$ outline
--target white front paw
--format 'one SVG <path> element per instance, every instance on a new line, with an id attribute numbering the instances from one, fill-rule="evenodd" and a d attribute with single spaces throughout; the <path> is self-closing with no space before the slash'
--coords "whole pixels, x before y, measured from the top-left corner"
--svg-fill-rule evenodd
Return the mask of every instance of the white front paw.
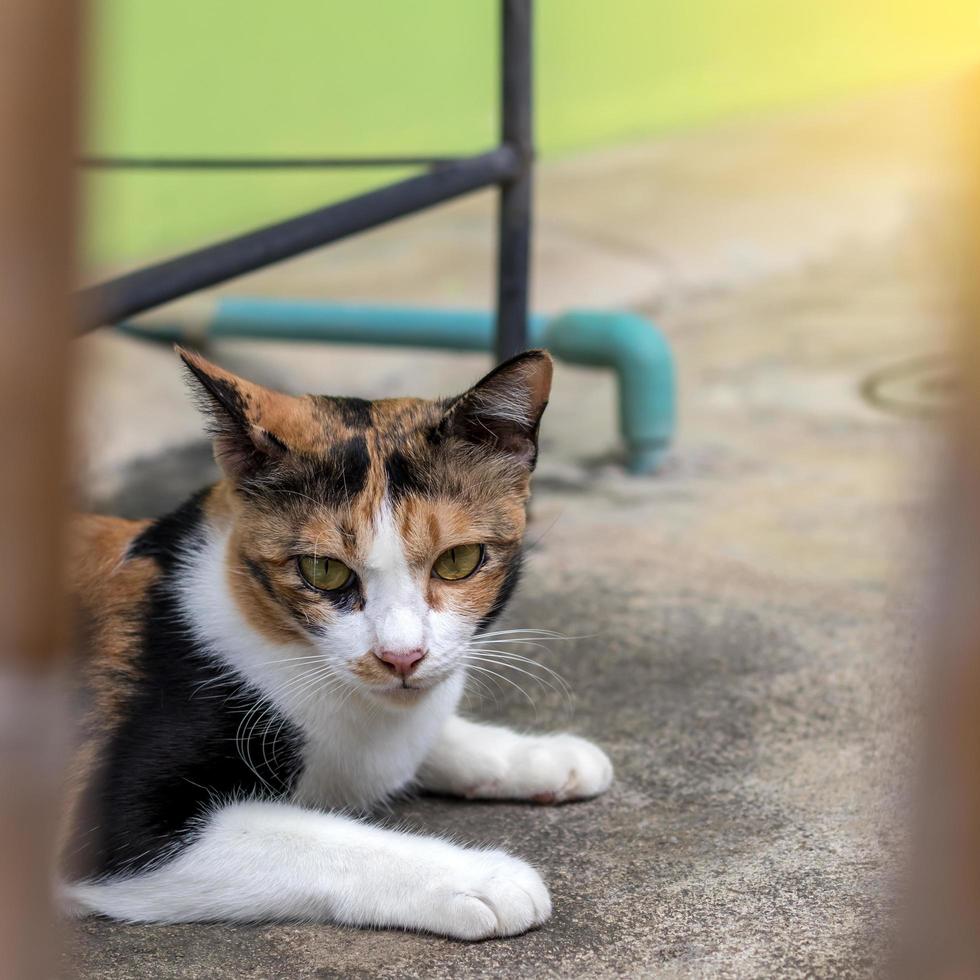
<path id="1" fill-rule="evenodd" d="M 477 940 L 497 936 L 510 936 L 522 933 L 545 922 L 551 916 L 551 901 L 547 889 L 538 872 L 528 864 L 501 851 L 478 851 L 466 850 L 460 863 L 439 882 L 428 901 L 423 929 L 463 940 Z"/>
<path id="2" fill-rule="evenodd" d="M 495 758 L 485 759 L 484 777 L 467 787 L 465 795 L 471 798 L 525 799 L 544 804 L 558 803 L 597 796 L 609 788 L 614 770 L 608 756 L 597 746 L 586 740 L 572 735 L 563 735 L 519 737 Z"/>

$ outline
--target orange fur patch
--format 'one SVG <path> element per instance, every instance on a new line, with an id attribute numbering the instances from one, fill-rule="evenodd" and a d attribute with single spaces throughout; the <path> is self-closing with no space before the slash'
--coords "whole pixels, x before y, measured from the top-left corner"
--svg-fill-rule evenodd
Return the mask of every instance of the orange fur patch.
<path id="1" fill-rule="evenodd" d="M 69 591 L 84 622 L 87 634 L 86 657 L 79 665 L 80 681 L 89 690 L 91 699 L 80 725 L 83 735 L 74 752 L 65 792 L 65 805 L 59 831 L 59 851 L 63 851 L 72 829 L 83 815 L 79 812 L 82 796 L 106 743 L 119 722 L 135 676 L 133 632 L 138 626 L 143 604 L 158 572 L 154 561 L 143 558 L 125 560 L 125 553 L 132 541 L 150 522 L 96 516 L 83 516 L 75 519 L 71 530 Z"/>

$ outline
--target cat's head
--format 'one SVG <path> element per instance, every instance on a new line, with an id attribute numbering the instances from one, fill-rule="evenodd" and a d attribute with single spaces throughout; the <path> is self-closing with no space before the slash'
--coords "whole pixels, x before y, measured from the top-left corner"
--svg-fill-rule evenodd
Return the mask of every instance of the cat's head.
<path id="1" fill-rule="evenodd" d="M 278 393 L 226 372 L 197 355 L 180 350 L 206 413 L 217 459 L 226 477 L 220 498 L 231 524 L 227 556 L 229 583 L 244 618 L 273 643 L 309 645 L 332 673 L 386 703 L 411 702 L 458 671 L 467 642 L 501 610 L 518 579 L 531 472 L 536 462 L 538 426 L 549 395 L 553 363 L 545 351 L 529 351 L 501 365 L 460 396 L 439 400 L 405 398 L 377 400 Z"/>

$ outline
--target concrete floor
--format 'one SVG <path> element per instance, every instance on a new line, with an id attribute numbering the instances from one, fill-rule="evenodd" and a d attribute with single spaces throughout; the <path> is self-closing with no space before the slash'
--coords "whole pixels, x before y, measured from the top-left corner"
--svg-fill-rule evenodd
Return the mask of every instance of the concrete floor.
<path id="1" fill-rule="evenodd" d="M 539 309 L 624 305 L 657 319 L 675 346 L 681 381 L 681 429 L 673 456 L 658 476 L 631 480 L 617 469 L 613 388 L 604 372 L 558 366 L 534 500 L 530 569 L 506 624 L 552 628 L 574 637 L 539 654 L 575 689 L 574 703 L 528 681 L 533 705 L 509 688 L 471 706 L 472 714 L 537 729 L 569 728 L 601 742 L 618 766 L 613 790 L 597 801 L 556 808 L 419 799 L 396 806 L 396 817 L 420 828 L 503 845 L 537 863 L 552 887 L 555 918 L 535 934 L 472 945 L 394 932 L 351 931 L 327 925 L 130 927 L 92 920 L 74 926 L 66 970 L 90 978 L 199 977 L 797 977 L 868 976 L 879 967 L 902 845 L 919 615 L 907 571 L 920 563 L 938 446 L 925 423 L 881 411 L 861 400 L 859 384 L 874 369 L 941 349 L 954 302 L 928 265 L 936 214 L 950 192 L 942 148 L 946 87 L 887 95 L 827 109 L 732 125 L 546 165 L 541 170 L 536 278 Z M 100 506 L 131 514 L 156 511 L 208 477 L 207 453 L 170 353 L 114 336 L 85 340 L 86 381 L 80 398 L 83 492 Z M 479 197 L 253 277 L 231 291 L 441 304 L 487 303 L 490 201 Z M 230 366 L 290 388 L 359 395 L 451 393 L 484 370 L 483 356 L 227 343 L 213 352 Z"/>

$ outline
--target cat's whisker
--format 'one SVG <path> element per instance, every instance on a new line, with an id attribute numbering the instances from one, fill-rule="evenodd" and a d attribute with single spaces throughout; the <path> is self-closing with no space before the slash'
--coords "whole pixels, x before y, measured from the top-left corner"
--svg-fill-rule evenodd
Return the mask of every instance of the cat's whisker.
<path id="1" fill-rule="evenodd" d="M 554 528 L 566 512 L 562 509 L 544 530 L 532 540 L 525 542 L 525 550 L 531 553 Z"/>
<path id="2" fill-rule="evenodd" d="M 537 661 L 509 651 L 502 651 L 494 650 L 488 652 L 494 657 L 503 660 L 507 660 L 514 661 L 536 667 L 544 671 L 556 680 L 556 681 L 569 696 L 573 695 L 570 683 L 559 673 L 548 666 Z M 484 652 L 477 648 L 472 648 L 471 652 Z"/>
<path id="3" fill-rule="evenodd" d="M 306 656 L 280 659 L 264 661 L 260 662 L 259 666 L 266 666 L 314 661 L 324 661 L 323 654 L 317 653 Z"/>
<path id="4" fill-rule="evenodd" d="M 553 678 L 545 671 L 543 675 L 537 673 L 532 669 L 528 670 L 522 666 L 509 661 L 483 657 L 476 657 L 468 661 L 484 664 L 492 664 L 497 667 L 523 674 L 531 678 L 542 688 L 551 691 L 560 697 L 570 708 L 574 701 L 574 695 L 570 687 L 560 676 Z M 542 666 L 532 663 L 527 666 L 532 668 Z"/>
<path id="5" fill-rule="evenodd" d="M 490 652 L 510 652 L 520 655 L 517 650 L 511 650 L 512 646 L 519 645 L 518 649 L 523 651 L 530 647 L 537 650 L 541 650 L 548 654 L 556 652 L 539 641 L 529 640 L 516 640 L 512 639 L 495 641 L 481 641 L 477 639 L 472 641 L 467 645 L 465 649 L 478 649 Z"/>
<path id="6" fill-rule="evenodd" d="M 504 634 L 533 632 L 538 633 L 546 633 L 554 635 L 566 635 L 560 631 L 544 627 L 511 627 L 504 629 L 487 630 L 483 635 L 491 636 Z"/>
<path id="7" fill-rule="evenodd" d="M 269 734 L 277 720 L 276 713 L 267 710 L 257 717 L 248 734 L 246 742 L 249 756 L 251 756 L 251 750 L 252 738 L 258 735 L 263 767 L 273 772 L 276 760 L 276 745 L 283 729 L 289 720 L 285 715 L 281 716 L 273 738 L 271 748 L 267 750 L 267 742 Z M 265 716 L 270 718 L 261 732 L 257 731 L 260 723 Z"/>
<path id="8" fill-rule="evenodd" d="M 297 696 L 302 695 L 301 699 L 294 705 L 297 709 L 305 705 L 315 696 L 332 693 L 345 684 L 345 680 L 331 664 L 329 668 L 327 675 L 332 680 L 331 684 L 321 686 L 314 681 L 323 675 L 319 674 L 306 688 L 300 688 L 299 692 L 294 692 Z M 272 759 L 275 760 L 276 746 L 283 729 L 288 719 L 284 716 L 280 722 L 272 741 L 271 750 Z M 263 753 L 263 760 L 269 764 L 265 754 L 265 746 L 268 730 L 263 733 L 261 745 Z"/>
<path id="9" fill-rule="evenodd" d="M 559 632 L 547 629 L 525 628 L 515 628 L 513 629 L 507 629 L 488 631 L 478 634 L 474 639 L 493 638 L 519 634 L 528 634 L 543 638 L 545 637 L 567 639 L 567 635 Z"/>
<path id="10" fill-rule="evenodd" d="M 468 666 L 471 669 L 479 671 L 506 683 L 518 690 L 522 695 L 532 706 L 537 712 L 537 705 L 535 701 L 528 692 L 513 680 L 493 670 L 477 664 L 470 662 Z"/>
<path id="11" fill-rule="evenodd" d="M 491 664 L 520 673 L 532 679 L 540 685 L 552 691 L 557 694 L 569 697 L 569 691 L 565 688 L 557 687 L 549 681 L 546 677 L 542 677 L 515 664 L 506 661 L 494 659 L 486 656 L 475 655 L 470 658 L 470 662 L 478 661 L 481 664 Z"/>
<path id="12" fill-rule="evenodd" d="M 467 683 L 466 693 L 469 694 L 468 684 L 478 685 L 478 689 L 481 693 L 481 697 L 488 694 L 496 705 L 497 699 L 496 694 L 488 684 L 480 679 L 474 676 L 467 671 L 466 674 L 466 685 Z"/>
<path id="13" fill-rule="evenodd" d="M 272 788 L 256 766 L 251 757 L 250 740 L 246 733 L 247 719 L 257 710 L 257 706 L 253 706 L 240 721 L 235 737 L 236 747 L 239 756 L 265 789 L 272 793 Z M 257 720 L 261 718 L 268 710 L 268 706 L 263 706 Z"/>
<path id="14" fill-rule="evenodd" d="M 346 705 L 347 701 L 351 699 L 357 688 L 351 683 L 347 692 L 345 695 L 337 705 L 336 709 L 338 712 Z M 370 703 L 368 699 L 364 699 L 366 703 Z"/>
<path id="15" fill-rule="evenodd" d="M 288 694 L 291 701 L 306 690 L 308 685 L 316 683 L 324 678 L 333 679 L 333 668 L 325 663 L 316 667 L 303 671 L 288 682 L 282 685 L 269 695 L 270 700 L 281 700 Z M 319 687 L 318 690 L 328 691 L 331 687 Z M 282 713 L 282 708 L 277 709 Z"/>
<path id="16" fill-rule="evenodd" d="M 228 678 L 221 674 L 216 675 L 216 676 L 206 679 L 192 689 L 190 696 L 191 699 L 194 699 L 200 691 L 220 683 L 228 683 Z"/>
<path id="17" fill-rule="evenodd" d="M 333 665 L 324 665 L 326 666 L 303 678 L 309 683 L 300 685 L 290 693 L 292 697 L 304 697 L 308 700 L 320 694 L 330 694 L 350 683 Z M 325 685 L 320 682 L 326 677 L 331 683 Z"/>
<path id="18" fill-rule="evenodd" d="M 288 693 L 295 696 L 300 691 L 305 690 L 305 683 L 325 677 L 336 677 L 335 667 L 327 663 L 322 663 L 316 667 L 301 672 L 278 686 L 266 696 L 271 702 L 281 698 Z"/>
<path id="19" fill-rule="evenodd" d="M 541 645 L 552 642 L 572 641 L 595 638 L 592 636 L 534 636 L 488 637 L 484 635 L 475 636 L 472 642 L 500 644 L 513 643 L 520 643 Z"/>
<path id="20" fill-rule="evenodd" d="M 493 695 L 494 705 L 498 704 L 497 694 L 502 693 L 506 693 L 500 684 L 501 678 L 494 672 L 485 668 L 482 672 L 490 675 L 489 680 L 482 683 L 492 684 L 491 690 L 495 693 Z M 468 670 L 478 670 L 477 665 L 467 662 L 466 666 Z"/>
<path id="21" fill-rule="evenodd" d="M 260 772 L 251 755 L 251 739 L 260 721 L 269 714 L 274 708 L 272 701 L 263 698 L 256 701 L 241 719 L 236 734 L 236 746 L 239 756 L 267 789 L 273 791 L 268 782 Z M 254 719 L 250 725 L 250 719 Z"/>
<path id="22" fill-rule="evenodd" d="M 240 721 L 235 738 L 238 754 L 253 773 L 267 789 L 272 790 L 268 783 L 259 772 L 251 757 L 251 740 L 264 717 L 273 711 L 278 711 L 276 700 L 298 687 L 302 691 L 307 683 L 312 685 L 322 677 L 327 676 L 333 669 L 330 664 L 322 664 L 311 671 L 305 671 L 281 684 L 253 704 Z M 264 758 L 264 762 L 268 765 L 268 760 Z M 264 740 L 262 744 L 264 756 Z"/>
<path id="23" fill-rule="evenodd" d="M 472 642 L 468 649 L 479 649 L 488 652 L 508 652 L 512 644 L 521 644 L 522 648 L 530 648 L 547 652 L 551 652 L 548 647 L 539 641 L 529 640 L 505 639 L 507 640 L 496 640 L 477 642 Z"/>

